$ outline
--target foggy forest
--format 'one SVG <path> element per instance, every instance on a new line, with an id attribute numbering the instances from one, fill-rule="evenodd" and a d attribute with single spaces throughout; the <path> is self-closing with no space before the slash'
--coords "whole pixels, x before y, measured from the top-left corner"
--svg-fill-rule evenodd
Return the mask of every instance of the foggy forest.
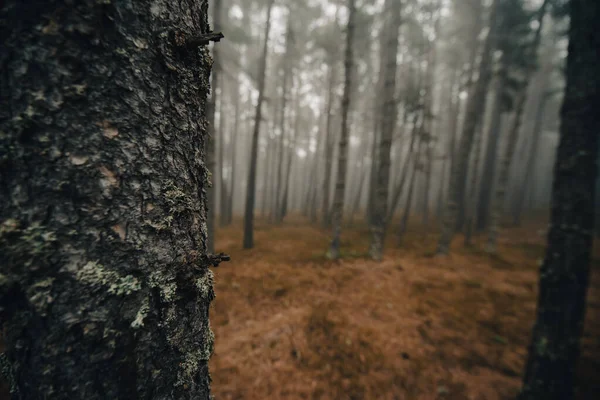
<path id="1" fill-rule="evenodd" d="M 592 400 L 600 393 L 600 69 L 600 3 L 595 0 L 29 0 L 3 0 L 0 9 L 0 399 L 225 399 Z"/>

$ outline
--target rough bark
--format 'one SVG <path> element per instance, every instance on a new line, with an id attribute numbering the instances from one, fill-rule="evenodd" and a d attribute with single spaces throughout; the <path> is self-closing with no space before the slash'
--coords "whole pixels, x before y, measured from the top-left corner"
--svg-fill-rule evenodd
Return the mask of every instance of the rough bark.
<path id="1" fill-rule="evenodd" d="M 458 153 L 451 173 L 448 199 L 445 207 L 442 225 L 442 230 L 438 245 L 437 253 L 444 255 L 449 253 L 451 241 L 454 235 L 460 205 L 464 199 L 465 177 L 467 170 L 476 127 L 482 117 L 486 101 L 486 94 L 492 74 L 492 53 L 495 46 L 497 11 L 499 0 L 494 0 L 491 7 L 489 24 L 490 30 L 484 44 L 479 69 L 479 80 L 475 83 L 468 100 L 462 135 L 460 139 Z"/>
<path id="2" fill-rule="evenodd" d="M 600 32 L 597 28 L 597 23 L 600 19 L 600 3 L 594 0 L 570 0 L 570 18 L 569 43 L 566 70 L 566 89 L 561 112 L 560 139 L 554 171 L 551 218 L 546 255 L 540 269 L 539 293 L 537 311 L 537 316 L 525 371 L 523 388 L 518 400 L 570 400 L 574 398 L 575 371 L 580 351 L 580 341 L 584 323 L 586 294 L 590 278 L 590 263 L 593 241 L 595 194 L 600 125 L 597 111 L 600 106 L 600 77 L 596 68 L 600 63 Z"/>
<path id="3" fill-rule="evenodd" d="M 400 9 L 401 5 L 398 0 L 386 0 L 385 8 L 388 20 L 386 22 L 386 36 L 385 47 L 380 50 L 387 54 L 384 71 L 385 81 L 382 96 L 382 107 L 379 111 L 381 115 L 381 136 L 379 144 L 379 155 L 378 170 L 374 187 L 370 189 L 375 190 L 374 206 L 372 213 L 370 254 L 371 258 L 378 261 L 382 260 L 385 235 L 387 225 L 388 193 L 390 174 L 392 139 L 396 122 L 396 101 L 395 97 L 397 69 L 397 55 L 399 41 L 398 37 L 401 17 Z"/>
<path id="4" fill-rule="evenodd" d="M 205 145 L 208 138 L 206 112 L 211 60 L 203 39 L 208 33 L 207 4 L 190 1 L 51 1 L 41 2 L 5 0 L 0 7 L 0 215 L 0 318 L 5 347 L 1 365 L 11 378 L 13 399 L 209 399 L 208 362 L 214 339 L 209 324 L 209 304 L 214 296 L 210 265 L 216 258 L 207 257 L 207 189 L 211 178 L 205 160 Z"/>
<path id="5" fill-rule="evenodd" d="M 244 231 L 243 248 L 248 249 L 254 246 L 254 214 L 255 202 L 257 161 L 258 151 L 258 143 L 260 131 L 260 126 L 262 118 L 262 107 L 264 100 L 264 94 L 266 75 L 268 47 L 268 40 L 271 27 L 271 12 L 274 4 L 274 0 L 269 0 L 263 43 L 263 51 L 260 62 L 258 88 L 259 94 L 255 114 L 254 125 L 252 137 L 251 156 L 247 184 L 246 202 L 244 220 Z"/>
<path id="6" fill-rule="evenodd" d="M 348 117 L 350 106 L 350 95 L 352 88 L 353 60 L 354 27 L 356 15 L 356 7 L 355 0 L 348 0 L 348 20 L 346 36 L 346 44 L 344 64 L 345 73 L 344 88 L 341 109 L 341 129 L 339 141 L 339 146 L 337 176 L 332 209 L 332 227 L 333 235 L 330 248 L 327 254 L 329 259 L 335 259 L 339 258 L 340 250 L 340 240 L 344 206 L 344 198 L 346 179 L 349 128 L 348 123 Z"/>

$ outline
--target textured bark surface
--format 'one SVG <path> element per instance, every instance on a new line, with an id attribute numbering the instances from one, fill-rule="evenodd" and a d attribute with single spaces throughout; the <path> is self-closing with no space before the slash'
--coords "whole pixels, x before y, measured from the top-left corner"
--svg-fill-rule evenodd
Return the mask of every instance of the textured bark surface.
<path id="1" fill-rule="evenodd" d="M 467 169 L 476 128 L 482 118 L 486 102 L 486 93 L 492 74 L 492 53 L 495 46 L 495 41 L 497 10 L 500 0 L 494 0 L 491 11 L 489 24 L 490 32 L 486 38 L 479 68 L 479 78 L 469 96 L 467 105 L 463 130 L 455 160 L 452 167 L 450 179 L 448 200 L 444 211 L 440 237 L 437 250 L 438 254 L 449 254 L 450 245 L 455 232 L 455 228 L 460 206 L 464 200 Z"/>
<path id="2" fill-rule="evenodd" d="M 539 295 L 536 321 L 524 378 L 524 385 L 518 400 L 573 400 L 575 369 L 580 351 L 580 340 L 584 322 L 586 292 L 589 284 L 590 262 L 593 238 L 595 194 L 600 126 L 600 120 L 597 113 L 600 106 L 600 78 L 597 69 L 600 64 L 600 31 L 596 28 L 600 17 L 600 4 L 595 0 L 571 0 L 570 5 L 571 26 L 569 32 L 569 44 L 566 71 L 566 90 L 561 112 L 560 139 L 554 171 L 551 218 L 546 255 L 540 270 Z"/>
<path id="3" fill-rule="evenodd" d="M 386 228 L 387 228 L 388 193 L 390 174 L 392 139 L 396 120 L 396 101 L 395 97 L 397 69 L 397 55 L 399 41 L 400 13 L 401 3 L 395 0 L 386 0 L 385 7 L 386 19 L 385 23 L 386 35 L 385 47 L 380 50 L 387 54 L 384 72 L 385 78 L 384 89 L 382 95 L 382 106 L 379 112 L 381 116 L 381 138 L 379 144 L 378 170 L 375 183 L 371 189 L 375 191 L 374 206 L 372 213 L 370 254 L 371 258 L 378 261 L 382 259 Z"/>
<path id="4" fill-rule="evenodd" d="M 268 5 L 263 46 L 263 51 L 259 68 L 259 77 L 258 88 L 259 94 L 255 114 L 250 157 L 250 163 L 248 176 L 244 220 L 244 230 L 243 247 L 247 249 L 254 247 L 253 235 L 254 231 L 254 214 L 255 202 L 258 144 L 262 114 L 262 107 L 264 100 L 264 95 L 267 63 L 268 43 L 269 35 L 271 27 L 271 12 L 274 4 L 274 0 L 270 0 Z"/>
<path id="5" fill-rule="evenodd" d="M 11 372 L 14 399 L 209 399 L 208 361 L 214 341 L 208 320 L 209 304 L 213 297 L 212 274 L 208 268 L 205 193 L 209 176 L 203 159 L 207 125 L 205 114 L 211 60 L 206 46 L 184 45 L 188 40 L 208 32 L 207 1 L 182 0 L 94 1 L 35 1 L 6 0 L 0 10 L 0 198 L 0 295 L 1 321 L 6 348 L 3 365 Z"/>
<path id="6" fill-rule="evenodd" d="M 335 259 L 339 258 L 340 250 L 340 240 L 343 217 L 344 205 L 344 198 L 346 181 L 349 128 L 348 124 L 350 104 L 350 96 L 352 89 L 353 61 L 353 49 L 356 12 L 356 7 L 355 0 L 348 0 L 348 21 L 346 35 L 346 45 L 344 61 L 345 76 L 344 85 L 344 89 L 341 107 L 341 129 L 339 143 L 338 165 L 337 174 L 332 211 L 332 219 L 333 235 L 330 248 L 327 254 L 330 259 Z"/>

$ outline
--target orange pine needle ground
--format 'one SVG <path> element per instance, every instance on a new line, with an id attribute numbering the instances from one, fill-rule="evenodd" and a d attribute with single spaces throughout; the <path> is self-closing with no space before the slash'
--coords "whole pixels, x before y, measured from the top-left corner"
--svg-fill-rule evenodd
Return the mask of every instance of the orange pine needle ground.
<path id="1" fill-rule="evenodd" d="M 368 230 L 365 226 L 343 229 L 342 261 L 332 262 L 324 258 L 330 233 L 311 226 L 301 217 L 292 217 L 279 227 L 259 221 L 255 232 L 256 246 L 253 250 L 242 250 L 242 227 L 240 222 L 218 231 L 216 249 L 231 254 L 232 260 L 216 270 L 216 295 L 211 320 L 216 339 L 215 352 L 210 363 L 215 399 L 405 399 L 412 400 L 455 399 L 489 400 L 514 399 L 519 389 L 535 311 L 537 283 L 537 266 L 543 255 L 546 237 L 533 226 L 503 231 L 497 257 L 483 252 L 485 237 L 476 238 L 472 247 L 464 248 L 461 237 L 456 239 L 451 257 L 445 258 L 431 257 L 438 235 L 411 228 L 400 249 L 394 247 L 395 237 L 390 233 L 384 261 L 376 264 L 366 258 L 369 238 Z M 592 393 L 600 393 L 600 257 L 597 253 L 594 261 L 579 376 L 579 399 L 592 399 Z"/>

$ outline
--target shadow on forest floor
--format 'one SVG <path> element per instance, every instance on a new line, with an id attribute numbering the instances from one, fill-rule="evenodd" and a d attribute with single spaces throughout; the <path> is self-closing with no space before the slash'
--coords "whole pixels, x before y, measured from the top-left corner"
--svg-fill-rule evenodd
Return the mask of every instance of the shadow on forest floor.
<path id="1" fill-rule="evenodd" d="M 485 238 L 476 238 L 472 247 L 463 247 L 461 238 L 457 238 L 452 255 L 446 258 L 431 257 L 438 236 L 412 228 L 399 249 L 394 247 L 395 238 L 391 234 L 384 261 L 376 264 L 366 258 L 369 238 L 368 228 L 357 226 L 343 230 L 342 260 L 333 263 L 324 257 L 330 233 L 312 226 L 299 217 L 292 217 L 282 226 L 270 226 L 259 220 L 255 235 L 256 247 L 251 250 L 242 250 L 241 222 L 219 230 L 216 250 L 230 253 L 233 261 L 216 270 L 216 300 L 210 317 L 216 337 L 216 349 L 210 364 L 215 399 L 490 399 L 514 399 L 519 389 L 535 308 L 537 285 L 537 266 L 544 252 L 545 236 L 538 235 L 533 227 L 503 231 L 498 255 L 491 256 L 483 250 Z M 595 259 L 579 373 L 579 400 L 592 399 L 592 393 L 599 391 L 600 351 L 600 260 Z"/>

